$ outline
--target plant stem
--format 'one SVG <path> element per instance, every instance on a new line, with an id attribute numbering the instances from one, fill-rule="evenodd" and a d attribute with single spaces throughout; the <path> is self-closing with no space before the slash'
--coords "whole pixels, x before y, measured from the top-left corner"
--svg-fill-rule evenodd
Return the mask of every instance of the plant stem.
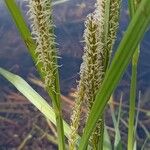
<path id="1" fill-rule="evenodd" d="M 132 150 L 134 145 L 135 137 L 134 123 L 135 121 L 134 122 L 135 117 L 135 113 L 136 97 L 136 91 L 137 75 L 137 66 L 139 54 L 139 48 L 137 48 L 133 56 L 132 63 L 132 72 L 131 79 L 130 94 L 130 98 L 129 113 L 129 119 L 128 123 L 129 121 L 128 125 L 129 123 L 128 130 L 128 150 Z"/>
<path id="2" fill-rule="evenodd" d="M 55 85 L 57 93 L 55 93 L 55 99 L 54 103 L 56 100 L 56 104 L 54 104 L 54 109 L 56 117 L 57 131 L 58 136 L 58 140 L 59 150 L 65 150 L 65 146 L 64 133 L 63 122 L 62 118 L 61 103 L 60 104 L 61 100 L 60 97 L 60 93 L 59 78 L 59 74 L 57 69 L 56 76 Z"/>
<path id="3" fill-rule="evenodd" d="M 137 81 L 137 67 L 139 56 L 140 50 L 140 46 L 138 46 L 133 56 L 132 61 L 132 71 L 131 80 L 130 93 L 130 97 L 129 114 L 129 118 L 128 125 L 129 123 L 128 130 L 128 150 L 132 150 L 134 148 L 135 134 L 134 124 L 135 122 L 135 113 L 136 97 Z M 136 8 L 135 4 L 135 0 L 128 0 L 128 2 L 130 14 L 131 19 L 132 19 L 134 15 L 136 10 L 135 8 Z"/>

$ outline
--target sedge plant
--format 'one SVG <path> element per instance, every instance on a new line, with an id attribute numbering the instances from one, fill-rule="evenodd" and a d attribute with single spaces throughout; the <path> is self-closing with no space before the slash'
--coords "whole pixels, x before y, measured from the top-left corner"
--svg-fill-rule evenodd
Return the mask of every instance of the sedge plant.
<path id="1" fill-rule="evenodd" d="M 23 95 L 29 99 L 31 103 L 41 111 L 46 118 L 56 125 L 57 130 L 58 144 L 59 150 L 65 150 L 65 135 L 69 142 L 69 149 L 72 150 L 80 149 L 78 150 L 95 149 L 93 150 L 111 149 L 111 143 L 105 126 L 104 125 L 104 112 L 107 103 L 110 97 L 117 86 L 131 59 L 133 56 L 133 60 L 138 60 L 137 49 L 138 45 L 143 37 L 148 28 L 150 21 L 150 5 L 149 0 L 142 0 L 138 5 L 135 12 L 135 6 L 131 3 L 135 4 L 135 0 L 129 0 L 131 16 L 132 18 L 115 54 L 111 62 L 110 60 L 111 54 L 116 37 L 117 29 L 119 25 L 119 16 L 121 1 L 119 0 L 97 0 L 94 12 L 88 15 L 85 22 L 84 40 L 85 42 L 83 61 L 80 72 L 80 79 L 78 83 L 74 107 L 70 126 L 63 120 L 60 93 L 59 73 L 57 60 L 58 58 L 55 38 L 52 8 L 53 5 L 52 0 L 28 0 L 29 11 L 28 12 L 29 18 L 31 22 L 31 33 L 19 8 L 14 0 L 4 0 L 9 11 L 27 48 L 44 83 L 45 88 L 52 102 L 52 108 L 49 102 L 47 102 L 26 82 L 20 77 L 9 72 L 4 69 L 0 68 L 0 74 L 13 84 Z M 78 129 L 80 122 L 80 117 L 82 104 L 86 102 L 87 110 L 87 118 L 83 132 L 79 137 Z M 134 95 L 130 95 L 133 103 L 129 105 L 134 107 L 136 83 L 136 69 L 133 65 L 135 69 L 133 72 L 133 76 L 131 80 L 131 89 Z M 133 139 L 134 133 L 130 130 L 134 128 L 134 123 L 129 125 L 129 135 L 131 135 L 131 141 L 128 145 L 128 150 L 133 150 Z M 134 121 L 134 113 L 130 113 L 129 117 L 132 122 Z M 115 129 L 118 131 L 118 124 Z M 133 108 L 131 112 L 135 112 Z M 107 144 L 104 143 L 109 143 L 109 147 Z"/>

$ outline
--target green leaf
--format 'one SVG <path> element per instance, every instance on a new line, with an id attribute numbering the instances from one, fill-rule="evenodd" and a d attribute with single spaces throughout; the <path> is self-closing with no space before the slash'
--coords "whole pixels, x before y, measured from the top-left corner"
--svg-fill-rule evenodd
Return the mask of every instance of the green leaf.
<path id="1" fill-rule="evenodd" d="M 14 74 L 9 72 L 4 69 L 0 68 L 0 74 L 3 76 L 17 88 L 31 103 L 42 112 L 42 114 L 54 124 L 56 125 L 55 114 L 51 106 L 36 92 L 27 82 L 17 75 Z M 66 137 L 69 137 L 70 132 L 70 128 L 68 124 L 64 121 L 63 122 L 64 126 L 64 130 Z"/>
<path id="2" fill-rule="evenodd" d="M 120 119 L 118 119 L 118 122 L 115 116 L 115 112 L 114 111 L 111 107 L 110 105 L 112 119 L 113 121 L 115 132 L 115 137 L 114 146 L 114 150 L 122 150 L 121 133 L 120 135 L 119 124 L 120 120 L 119 122 Z M 120 117 L 120 111 L 118 116 Z"/>
<path id="3" fill-rule="evenodd" d="M 103 145 L 103 150 L 112 150 L 112 147 L 110 137 L 108 133 L 106 125 L 104 125 L 104 134 L 103 138 L 104 136 L 103 142 L 104 140 Z"/>
<path id="4" fill-rule="evenodd" d="M 129 112 L 128 129 L 128 149 L 133 149 L 133 146 L 136 150 L 136 144 L 133 143 L 136 143 L 135 134 L 136 130 L 135 132 L 135 125 L 134 127 L 135 119 L 135 111 L 136 97 L 137 85 L 136 87 L 137 81 L 137 72 L 138 62 L 140 50 L 140 45 L 139 45 L 134 53 L 132 60 L 132 73 L 131 77 L 130 94 L 129 108 Z M 137 0 L 128 0 L 130 16 L 132 18 L 134 16 L 136 9 L 137 5 L 136 7 Z"/>
<path id="5" fill-rule="evenodd" d="M 143 0 L 140 5 L 128 27 L 127 31 L 126 31 L 117 51 L 107 72 L 106 73 L 105 78 L 102 85 L 97 94 L 96 99 L 91 110 L 88 120 L 86 124 L 84 132 L 80 142 L 79 149 L 80 150 L 84 150 L 86 147 L 88 143 L 89 138 L 93 130 L 98 119 L 102 114 L 107 103 L 112 93 L 115 89 L 117 86 L 131 59 L 139 42 L 140 42 L 143 36 L 149 25 L 150 21 L 150 14 L 149 16 L 150 8 L 150 4 L 149 0 Z"/>

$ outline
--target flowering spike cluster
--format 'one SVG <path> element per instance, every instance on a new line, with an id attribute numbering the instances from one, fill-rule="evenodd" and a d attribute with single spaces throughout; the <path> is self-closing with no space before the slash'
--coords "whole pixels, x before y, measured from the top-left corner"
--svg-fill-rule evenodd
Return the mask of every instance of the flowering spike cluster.
<path id="1" fill-rule="evenodd" d="M 82 102 L 84 98 L 84 86 L 81 84 L 83 84 L 80 80 L 78 87 L 77 86 L 76 100 L 75 105 L 73 109 L 73 113 L 71 117 L 71 127 L 70 125 L 71 131 L 69 139 L 69 150 L 75 150 L 76 148 L 77 136 L 80 119 L 81 111 Z"/>
<path id="2" fill-rule="evenodd" d="M 33 38 L 35 39 L 37 46 L 35 52 L 37 56 L 37 63 L 40 63 L 42 66 L 41 71 L 44 76 L 45 84 L 46 87 L 50 87 L 55 91 L 54 83 L 55 81 L 55 74 L 57 69 L 56 58 L 57 58 L 56 54 L 56 50 L 55 45 L 56 45 L 55 40 L 55 36 L 53 32 L 54 25 L 53 24 L 52 17 L 51 0 L 29 0 L 29 10 L 28 12 L 30 16 L 30 19 L 32 23 L 32 26 L 31 24 Z"/>
<path id="3" fill-rule="evenodd" d="M 86 42 L 85 46 L 83 58 L 83 62 L 81 68 L 81 80 L 83 80 L 85 88 L 84 92 L 85 94 L 84 98 L 89 104 L 88 108 L 91 109 L 91 107 L 93 103 L 98 89 L 102 81 L 103 76 L 104 74 L 103 69 L 103 55 L 104 45 L 101 41 L 101 32 L 103 32 L 99 29 L 103 29 L 99 26 L 103 24 L 98 24 L 102 21 L 99 19 L 103 19 L 100 16 L 99 17 L 95 11 L 94 13 L 89 15 L 87 20 L 85 24 L 86 28 L 84 34 L 85 44 Z"/>
<path id="4" fill-rule="evenodd" d="M 84 35 L 85 46 L 84 48 L 83 63 L 81 64 L 80 73 L 80 80 L 77 88 L 77 92 L 74 109 L 73 110 L 73 114 L 71 120 L 71 127 L 72 131 L 70 135 L 69 144 L 70 150 L 74 150 L 77 139 L 77 133 L 79 125 L 80 120 L 81 108 L 83 101 L 86 101 L 86 105 L 88 109 L 88 114 L 90 111 L 96 96 L 98 90 L 104 78 L 105 73 L 108 66 L 108 65 L 115 39 L 118 26 L 119 15 L 120 5 L 120 0 L 97 0 L 96 8 L 94 12 L 88 15 L 88 16 L 85 23 L 86 30 L 85 28 Z M 101 139 L 101 133 L 103 129 L 103 122 L 100 118 L 94 131 L 91 137 L 92 146 L 95 147 L 96 143 L 97 145 L 100 137 Z"/>
<path id="5" fill-rule="evenodd" d="M 96 13 L 96 11 L 93 13 L 89 14 L 85 23 L 86 28 L 84 34 L 85 45 L 83 58 L 83 62 L 80 69 L 80 79 L 79 84 L 77 90 L 75 106 L 74 105 L 73 114 L 71 120 L 71 129 L 72 131 L 70 137 L 69 146 L 70 150 L 74 150 L 77 139 L 77 132 L 80 120 L 81 106 L 84 99 L 88 102 L 88 108 L 90 109 L 94 101 L 95 95 L 96 97 L 96 92 L 98 88 L 101 83 L 103 74 L 102 59 L 103 54 L 102 49 L 103 49 L 103 45 L 100 40 L 101 31 L 100 28 L 100 21 L 101 17 Z"/>
<path id="6" fill-rule="evenodd" d="M 85 52 L 83 56 L 83 62 L 81 71 L 81 75 L 83 71 L 84 73 L 84 81 L 85 91 L 84 89 L 85 94 L 84 98 L 86 102 L 87 110 L 88 108 L 87 119 L 93 104 L 96 97 L 97 91 L 102 83 L 105 72 L 104 63 L 104 50 L 105 46 L 103 42 L 103 35 L 104 29 L 103 31 L 104 22 L 103 11 L 99 12 L 97 7 L 94 13 L 93 14 L 88 16 L 88 19 L 85 25 L 86 27 L 84 35 L 86 45 L 85 46 Z M 101 125 L 101 118 L 97 123 L 96 127 L 90 138 L 93 148 L 97 145 L 97 142 L 99 138 L 101 135 L 101 129 L 100 131 Z M 103 7 L 100 9 L 103 10 Z"/>
<path id="7" fill-rule="evenodd" d="M 111 54 L 114 44 L 115 40 L 116 40 L 116 36 L 117 30 L 119 26 L 119 22 L 120 10 L 120 6 L 121 0 L 111 0 L 110 3 L 110 8 L 109 25 L 108 30 L 107 45 L 107 51 Z"/>

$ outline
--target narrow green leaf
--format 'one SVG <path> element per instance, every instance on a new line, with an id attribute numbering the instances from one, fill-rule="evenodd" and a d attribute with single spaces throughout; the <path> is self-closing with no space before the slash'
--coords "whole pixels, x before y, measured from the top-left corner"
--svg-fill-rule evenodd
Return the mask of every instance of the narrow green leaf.
<path id="1" fill-rule="evenodd" d="M 104 140 L 103 145 L 103 150 L 112 150 L 112 147 L 110 137 L 108 133 L 106 125 L 104 125 L 104 134 L 103 139 L 104 137 L 103 142 Z"/>
<path id="2" fill-rule="evenodd" d="M 132 73 L 131 77 L 130 94 L 129 111 L 129 118 L 128 125 L 129 123 L 128 130 L 128 149 L 133 149 L 133 146 L 136 150 L 136 144 L 133 143 L 137 143 L 135 141 L 135 131 L 136 133 L 134 125 L 135 121 L 135 111 L 136 99 L 136 95 L 137 87 L 136 89 L 137 79 L 137 72 L 138 62 L 140 50 L 140 46 L 138 46 L 135 51 L 132 59 Z M 134 16 L 136 9 L 137 5 L 136 7 L 137 0 L 128 0 L 130 16 L 132 18 Z"/>
<path id="3" fill-rule="evenodd" d="M 137 141 L 136 140 L 134 141 L 133 150 L 137 150 Z"/>
<path id="4" fill-rule="evenodd" d="M 107 103 L 112 93 L 115 89 L 120 80 L 128 65 L 138 44 L 141 40 L 144 35 L 144 34 L 148 27 L 150 22 L 150 14 L 149 16 L 150 9 L 150 5 L 149 0 L 143 0 L 140 5 L 129 26 L 122 40 L 111 64 L 110 67 L 106 73 L 105 78 L 101 87 L 98 92 L 97 96 L 90 113 L 89 118 L 85 127 L 85 129 L 79 145 L 79 150 L 84 150 L 88 144 L 88 140 L 93 130 L 98 119 L 102 114 Z"/>
<path id="5" fill-rule="evenodd" d="M 134 128 L 135 118 L 135 113 L 136 97 L 136 90 L 137 74 L 137 64 L 132 64 L 132 73 L 131 78 L 130 93 L 130 99 L 129 112 L 128 131 L 128 149 L 133 149 L 133 147 L 135 139 L 135 132 Z M 135 54 L 134 52 L 134 56 L 137 57 L 138 57 L 139 53 L 138 55 L 139 51 L 138 53 L 139 50 L 137 49 Z"/>
<path id="6" fill-rule="evenodd" d="M 22 12 L 21 11 L 17 5 L 16 4 L 14 0 L 5 0 L 5 3 L 10 13 L 13 18 L 14 21 L 21 36 L 24 42 L 28 49 L 30 54 L 35 62 L 36 64 L 37 62 L 36 57 L 36 53 L 35 55 L 34 51 L 36 49 L 36 45 L 32 38 L 30 31 L 24 19 L 23 18 Z"/>
<path id="7" fill-rule="evenodd" d="M 111 107 L 110 105 L 111 114 L 114 126 L 115 132 L 115 137 L 114 146 L 114 150 L 122 150 L 122 146 L 121 137 L 119 129 L 119 122 L 117 122 L 117 119 L 116 119 L 114 110 L 111 108 Z"/>
<path id="8" fill-rule="evenodd" d="M 20 77 L 19 76 L 9 72 L 4 69 L 0 68 L 0 74 L 3 76 L 17 88 L 31 103 L 42 112 L 42 114 L 54 124 L 56 125 L 55 114 L 52 108 L 38 93 L 25 81 Z M 64 129 L 66 137 L 69 137 L 70 131 L 71 131 L 69 125 L 64 121 L 63 120 L 64 128 Z"/>
<path id="9" fill-rule="evenodd" d="M 122 101 L 123 95 L 121 92 L 120 104 L 119 105 L 119 109 L 117 115 L 118 113 L 117 120 L 116 118 L 114 110 L 110 104 L 110 106 L 111 114 L 114 126 L 115 132 L 114 148 L 114 150 L 122 150 L 123 146 L 122 148 L 121 134 L 119 128 L 121 115 L 122 107 Z"/>

